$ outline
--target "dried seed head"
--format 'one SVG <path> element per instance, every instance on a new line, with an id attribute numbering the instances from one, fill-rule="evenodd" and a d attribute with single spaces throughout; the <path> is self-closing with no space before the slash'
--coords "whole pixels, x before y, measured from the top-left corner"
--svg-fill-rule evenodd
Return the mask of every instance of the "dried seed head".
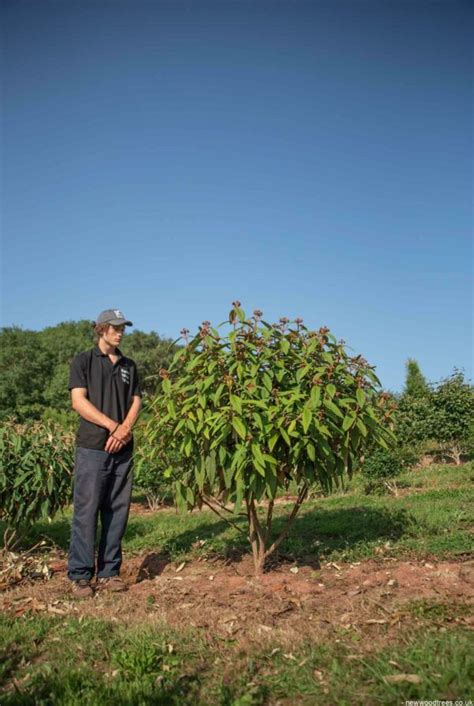
<path id="1" fill-rule="evenodd" d="M 236 300 L 233 303 L 232 301 L 232 306 L 235 308 L 240 308 L 241 304 L 240 301 Z"/>

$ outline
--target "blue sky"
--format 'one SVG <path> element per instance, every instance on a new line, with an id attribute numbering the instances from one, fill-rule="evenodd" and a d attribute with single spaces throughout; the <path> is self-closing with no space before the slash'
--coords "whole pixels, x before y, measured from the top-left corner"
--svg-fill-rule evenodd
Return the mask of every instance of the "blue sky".
<path id="1" fill-rule="evenodd" d="M 268 320 L 301 315 L 309 327 L 327 326 L 376 366 L 384 387 L 402 389 L 407 357 L 416 358 L 429 380 L 438 380 L 458 366 L 472 377 L 472 5 L 454 0 L 351 2 L 262 1 L 118 2 L 111 0 L 7 0 L 2 3 L 4 33 L 3 74 L 2 325 L 38 329 L 67 320 L 92 319 L 104 308 L 120 307 L 139 329 L 175 338 L 184 325 L 193 330 L 203 320 L 222 321 L 236 297 L 249 312 L 260 307 Z"/>

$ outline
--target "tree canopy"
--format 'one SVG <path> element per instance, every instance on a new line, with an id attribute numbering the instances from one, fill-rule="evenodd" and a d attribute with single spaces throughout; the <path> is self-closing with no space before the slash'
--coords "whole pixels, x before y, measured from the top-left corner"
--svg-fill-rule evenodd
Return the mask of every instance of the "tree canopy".
<path id="1" fill-rule="evenodd" d="M 166 473 L 175 475 L 177 502 L 184 509 L 205 504 L 225 518 L 228 501 L 237 515 L 244 506 L 257 574 L 262 570 L 266 559 L 279 545 L 287 530 L 271 543 L 273 505 L 278 491 L 293 482 L 297 488 L 297 500 L 288 520 L 288 529 L 312 485 L 318 485 L 328 491 L 339 484 L 370 441 L 386 447 L 391 435 L 387 426 L 392 411 L 384 405 L 385 397 L 377 395 L 380 384 L 371 366 L 360 356 L 351 357 L 325 326 L 316 331 L 307 330 L 300 318 L 294 321 L 284 318 L 277 324 L 266 323 L 257 309 L 249 319 L 236 301 L 230 313 L 231 331 L 221 334 L 206 321 L 192 340 L 185 329 L 182 333 L 187 345 L 176 354 L 169 370 L 162 369 L 163 386 L 153 401 L 151 415 L 145 436 L 151 463 L 155 463 L 158 473 L 168 466 Z M 256 503 L 263 500 L 268 503 L 266 521 L 259 519 Z"/>

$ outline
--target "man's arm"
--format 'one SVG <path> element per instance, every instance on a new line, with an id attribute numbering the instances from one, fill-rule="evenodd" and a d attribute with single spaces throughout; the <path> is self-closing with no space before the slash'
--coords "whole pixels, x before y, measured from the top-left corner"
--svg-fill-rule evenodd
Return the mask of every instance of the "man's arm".
<path id="1" fill-rule="evenodd" d="M 109 445 L 111 445 L 113 440 L 118 440 L 123 444 L 128 443 L 132 435 L 132 429 L 138 417 L 142 405 L 141 396 L 132 396 L 132 403 L 125 419 L 118 427 L 108 439 L 105 448 L 106 451 L 110 451 Z"/>
<path id="2" fill-rule="evenodd" d="M 132 399 L 132 403 L 126 418 L 123 423 L 124 426 L 128 427 L 130 433 L 139 415 L 142 405 L 142 401 L 140 396 L 134 396 Z"/>
<path id="3" fill-rule="evenodd" d="M 72 408 L 83 418 L 88 421 L 104 428 L 108 430 L 110 434 L 120 426 L 117 421 L 113 420 L 103 413 L 98 410 L 87 398 L 87 388 L 78 388 L 71 389 Z M 111 453 L 115 453 L 121 449 L 125 442 L 111 435 L 107 441 L 105 450 Z"/>
<path id="4" fill-rule="evenodd" d="M 71 391 L 72 408 L 85 420 L 105 428 L 111 433 L 117 425 L 117 421 L 113 420 L 103 413 L 98 410 L 89 400 L 87 397 L 87 388 L 73 388 Z"/>

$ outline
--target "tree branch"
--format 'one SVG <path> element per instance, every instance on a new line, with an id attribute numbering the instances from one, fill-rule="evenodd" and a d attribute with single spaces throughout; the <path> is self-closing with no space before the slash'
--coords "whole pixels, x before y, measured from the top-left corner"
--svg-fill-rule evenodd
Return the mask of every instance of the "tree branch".
<path id="1" fill-rule="evenodd" d="M 266 540 L 268 541 L 271 535 L 272 524 L 274 501 L 272 498 L 269 502 L 267 513 L 266 526 Z"/>
<path id="2" fill-rule="evenodd" d="M 234 516 L 235 516 L 233 512 L 233 511 L 228 508 L 221 502 L 214 498 L 213 497 L 213 502 L 214 502 L 220 507 L 228 513 L 233 515 Z M 241 513 L 237 513 L 237 516 L 247 517 L 247 513 L 243 513 L 239 512 Z"/>
<path id="3" fill-rule="evenodd" d="M 201 496 L 202 502 L 207 506 L 222 520 L 233 526 L 233 527 L 246 536 L 246 532 L 235 523 L 224 515 L 223 515 L 207 500 Z"/>
<path id="4" fill-rule="evenodd" d="M 257 533 L 260 544 L 265 548 L 265 533 L 258 518 L 257 510 L 256 510 L 254 501 L 252 500 L 250 503 L 250 511 L 252 515 L 253 522 L 256 533 Z"/>
<path id="5" fill-rule="evenodd" d="M 267 557 L 276 550 L 281 543 L 286 537 L 293 522 L 308 492 L 308 486 L 304 485 L 299 494 L 291 513 L 283 530 L 275 541 L 268 549 L 266 552 Z"/>

